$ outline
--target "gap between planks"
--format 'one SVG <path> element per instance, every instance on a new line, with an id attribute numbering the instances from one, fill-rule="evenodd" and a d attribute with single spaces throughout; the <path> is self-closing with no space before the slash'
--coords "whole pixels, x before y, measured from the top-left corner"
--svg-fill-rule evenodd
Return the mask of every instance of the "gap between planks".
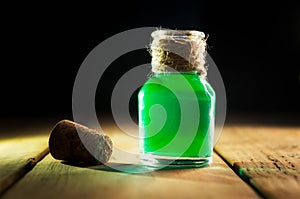
<path id="1" fill-rule="evenodd" d="M 0 196 L 2 195 L 11 187 L 17 182 L 30 171 L 34 168 L 36 164 L 42 160 L 45 156 L 49 154 L 49 150 L 48 147 L 45 149 L 40 153 L 37 156 L 29 158 L 26 162 L 15 171 L 3 177 L 0 181 Z"/>
<path id="2" fill-rule="evenodd" d="M 300 127 L 276 127 L 254 126 L 245 125 L 245 126 L 228 126 L 223 129 L 223 134 L 215 148 L 215 152 L 246 182 L 263 197 L 268 198 L 300 198 L 300 155 L 299 151 L 300 135 Z"/>

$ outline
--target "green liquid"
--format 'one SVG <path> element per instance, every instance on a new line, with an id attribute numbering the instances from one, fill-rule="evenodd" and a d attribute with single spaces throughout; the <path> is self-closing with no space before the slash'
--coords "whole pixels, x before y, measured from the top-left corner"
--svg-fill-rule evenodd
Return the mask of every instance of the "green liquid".
<path id="1" fill-rule="evenodd" d="M 203 158 L 212 157 L 215 110 L 215 94 L 212 88 L 204 78 L 200 78 L 195 72 L 188 72 L 184 73 L 162 73 L 156 74 L 152 77 L 144 84 L 139 93 L 139 108 L 140 144 L 140 149 L 142 154 L 150 154 L 155 156 L 164 157 L 191 158 Z"/>

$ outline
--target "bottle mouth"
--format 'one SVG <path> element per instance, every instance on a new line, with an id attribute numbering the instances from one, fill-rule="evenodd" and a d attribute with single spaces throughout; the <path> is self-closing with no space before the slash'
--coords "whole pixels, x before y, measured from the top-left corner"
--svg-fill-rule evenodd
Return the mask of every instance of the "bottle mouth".
<path id="1" fill-rule="evenodd" d="M 200 31 L 192 30 L 173 30 L 166 29 L 162 30 L 157 30 L 151 33 L 152 38 L 157 37 L 167 37 L 180 38 L 184 38 L 189 39 L 187 38 L 194 39 L 205 39 L 205 33 Z"/>

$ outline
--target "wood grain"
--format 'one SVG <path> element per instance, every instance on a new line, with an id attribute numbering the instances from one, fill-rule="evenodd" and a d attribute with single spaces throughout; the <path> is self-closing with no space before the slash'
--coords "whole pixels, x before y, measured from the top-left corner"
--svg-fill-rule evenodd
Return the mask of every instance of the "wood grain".
<path id="1" fill-rule="evenodd" d="M 250 188 L 227 167 L 223 163 L 219 163 L 210 167 L 197 169 L 159 171 L 143 174 L 130 174 L 119 172 L 111 172 L 87 168 L 83 168 L 67 165 L 55 160 L 49 154 L 45 160 L 41 161 L 38 165 L 3 196 L 3 199 L 28 198 L 87 198 L 147 198 L 234 198 L 238 197 L 243 198 L 259 198 L 255 192 Z"/>
<path id="2" fill-rule="evenodd" d="M 47 143 L 47 136 L 34 136 L 30 137 L 24 137 L 20 138 L 20 137 L 12 139 L 2 139 L 0 142 L 0 152 L 1 150 L 0 157 L 1 161 L 0 168 L 0 196 L 4 192 L 21 178 L 35 166 L 37 162 L 41 160 L 44 156 L 48 154 Z"/>
<path id="3" fill-rule="evenodd" d="M 140 174 L 130 174 L 122 172 L 111 171 L 104 166 L 97 166 L 86 168 L 69 165 L 54 159 L 49 155 L 36 165 L 33 170 L 25 176 L 7 192 L 3 195 L 3 199 L 28 198 L 43 198 L 47 199 L 54 198 L 112 198 L 116 199 L 121 198 L 238 198 L 259 198 L 255 191 L 239 178 L 218 156 L 214 155 L 214 163 L 208 167 L 195 169 L 165 170 L 156 171 Z M 138 151 L 137 139 L 117 132 L 119 131 L 111 128 L 110 130 L 115 146 L 133 153 Z M 110 164 L 119 164 L 119 166 L 129 166 L 124 164 L 126 160 L 120 156 L 120 154 L 115 153 Z M 132 162 L 137 161 L 133 158 Z"/>
<path id="4" fill-rule="evenodd" d="M 248 182 L 266 198 L 300 198 L 300 128 L 290 128 L 254 126 L 232 126 L 224 129 L 220 140 L 215 148 L 218 154 L 219 154 L 230 163 L 235 171 Z"/>

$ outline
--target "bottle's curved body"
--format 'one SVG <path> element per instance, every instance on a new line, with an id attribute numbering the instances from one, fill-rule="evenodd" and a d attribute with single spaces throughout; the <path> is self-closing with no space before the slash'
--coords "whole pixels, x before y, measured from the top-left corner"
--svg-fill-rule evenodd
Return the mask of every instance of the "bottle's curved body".
<path id="1" fill-rule="evenodd" d="M 215 93 L 205 78 L 200 77 L 195 71 L 190 72 L 176 73 L 158 73 L 153 75 L 141 88 L 138 95 L 139 107 L 140 146 L 141 156 L 142 162 L 149 165 L 164 165 L 162 164 L 193 166 L 203 166 L 210 163 L 213 150 L 213 141 L 215 114 Z"/>

